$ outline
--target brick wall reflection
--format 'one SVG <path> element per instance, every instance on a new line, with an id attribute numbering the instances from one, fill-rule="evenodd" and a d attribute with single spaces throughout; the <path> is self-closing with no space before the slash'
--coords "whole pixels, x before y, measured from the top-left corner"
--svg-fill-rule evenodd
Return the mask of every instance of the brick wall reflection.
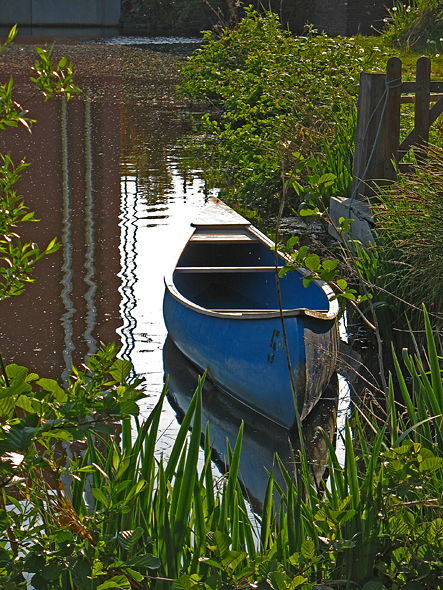
<path id="1" fill-rule="evenodd" d="M 64 248 L 37 264 L 33 277 L 36 281 L 27 287 L 25 293 L 16 299 L 2 302 L 0 306 L 0 350 L 6 363 L 13 362 L 27 366 L 41 375 L 57 378 L 66 375 L 71 362 L 81 364 L 88 353 L 94 352 L 99 342 L 117 341 L 116 329 L 121 325 L 119 310 L 120 294 L 119 214 L 120 209 L 120 98 L 114 89 L 119 88 L 119 79 L 114 76 L 112 80 L 100 79 L 94 82 L 103 86 L 110 82 L 113 93 L 102 93 L 99 99 L 90 79 L 82 81 L 81 75 L 76 81 L 84 93 L 69 102 L 58 99 L 45 102 L 39 99 L 33 101 L 31 114 L 37 121 L 31 136 L 24 130 L 9 130 L 0 134 L 0 152 L 10 152 L 16 163 L 24 156 L 32 165 L 26 170 L 17 186 L 30 210 L 34 210 L 40 223 L 24 226 L 20 231 L 23 240 L 36 242 L 43 248 L 56 235 Z M 13 76 L 18 100 L 23 100 L 31 92 L 26 74 Z"/>

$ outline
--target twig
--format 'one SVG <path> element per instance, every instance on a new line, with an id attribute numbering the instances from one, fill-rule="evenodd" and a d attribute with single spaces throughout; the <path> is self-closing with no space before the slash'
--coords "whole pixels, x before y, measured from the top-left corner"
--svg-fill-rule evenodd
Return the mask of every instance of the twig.
<path id="1" fill-rule="evenodd" d="M 275 267 L 277 290 L 279 309 L 282 326 L 282 330 L 288 367 L 294 399 L 294 404 L 296 404 L 297 400 L 296 392 L 290 357 L 286 331 L 285 326 L 280 287 L 280 282 L 278 262 L 278 249 L 277 249 L 280 224 L 286 196 L 286 186 L 284 174 L 284 168 L 283 157 L 282 160 L 282 174 L 283 188 L 277 220 L 275 239 L 275 246 L 274 250 L 275 260 Z"/>
<path id="2" fill-rule="evenodd" d="M 359 272 L 355 258 L 341 232 L 334 223 L 328 212 L 327 211 L 328 222 L 340 237 L 341 242 L 347 253 L 350 261 L 368 302 L 370 308 L 374 326 L 374 332 L 376 337 L 378 350 L 377 355 L 379 364 L 380 376 L 384 393 L 386 400 L 388 399 L 388 388 L 385 376 L 383 356 L 383 348 L 378 321 L 374 306 L 366 286 Z M 324 210 L 326 210 L 320 198 Z"/>
<path id="3" fill-rule="evenodd" d="M 5 367 L 2 355 L 0 353 L 0 369 L 2 373 L 5 380 L 5 383 L 6 387 L 9 387 L 9 381 L 7 376 Z"/>

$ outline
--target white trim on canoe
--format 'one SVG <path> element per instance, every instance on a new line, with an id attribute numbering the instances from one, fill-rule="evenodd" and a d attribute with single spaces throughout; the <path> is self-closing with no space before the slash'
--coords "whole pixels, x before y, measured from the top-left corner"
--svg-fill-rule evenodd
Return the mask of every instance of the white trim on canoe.
<path id="1" fill-rule="evenodd" d="M 189 242 L 221 242 L 260 241 L 273 250 L 276 244 L 241 216 L 215 197 L 210 197 L 196 222 L 191 224 L 194 230 L 190 238 L 184 247 L 183 252 Z M 201 307 L 184 297 L 176 288 L 173 281 L 174 272 L 240 272 L 239 267 L 206 268 L 175 267 L 172 274 L 165 278 L 165 285 L 170 294 L 183 305 L 201 314 L 214 317 L 234 319 L 260 319 L 280 317 L 280 310 L 231 310 L 209 309 Z M 331 320 L 337 317 L 339 310 L 338 300 L 330 300 L 334 295 L 332 289 L 322 281 L 314 281 L 324 291 L 329 301 L 329 310 L 315 310 L 303 308 L 283 310 L 283 317 L 307 316 L 325 320 Z M 265 267 L 245 267 L 244 272 L 261 272 Z M 311 275 L 308 270 L 301 268 L 296 271 L 305 276 Z M 278 251 L 278 256 L 285 261 L 292 261 L 289 257 Z M 275 270 L 275 267 L 266 267 L 267 270 Z"/>

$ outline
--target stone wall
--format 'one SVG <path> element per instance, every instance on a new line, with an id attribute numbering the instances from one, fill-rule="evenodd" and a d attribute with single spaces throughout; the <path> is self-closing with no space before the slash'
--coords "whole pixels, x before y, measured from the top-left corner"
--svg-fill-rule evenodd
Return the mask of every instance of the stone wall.
<path id="1" fill-rule="evenodd" d="M 320 32 L 324 31 L 331 36 L 349 36 L 359 33 L 367 35 L 373 34 L 382 29 L 384 19 L 387 15 L 386 5 L 392 6 L 393 0 L 270 0 L 263 2 L 255 0 L 256 8 L 269 7 L 280 16 L 284 28 L 289 27 L 294 34 L 302 34 L 307 25 L 311 24 Z M 203 30 L 211 29 L 218 23 L 224 26 L 230 22 L 230 9 L 236 4 L 235 0 L 122 0 L 121 24 L 125 33 L 154 34 L 198 34 Z M 240 18 L 242 14 L 242 9 L 235 9 Z M 241 6 L 249 5 L 250 1 L 245 0 Z"/>
<path id="2" fill-rule="evenodd" d="M 0 0 L 0 26 L 10 26 L 16 24 L 24 26 L 118 26 L 121 10 L 121 0 Z"/>
<path id="3" fill-rule="evenodd" d="M 382 30 L 384 25 L 383 19 L 387 17 L 387 7 L 392 7 L 394 1 L 390 0 L 315 0 L 315 9 L 313 15 L 313 24 L 319 31 L 323 31 L 332 36 L 340 35 L 343 36 L 351 36 L 360 33 L 366 35 L 370 35 Z"/>
<path id="4" fill-rule="evenodd" d="M 125 33 L 159 34 L 163 35 L 186 34 L 197 35 L 203 30 L 211 29 L 218 23 L 224 26 L 229 25 L 232 15 L 230 9 L 236 4 L 235 0 L 0 0 L 0 26 L 10 26 L 16 23 L 22 26 L 116 26 L 120 24 Z M 383 18 L 387 16 L 386 5 L 392 5 L 393 0 L 270 0 L 270 3 L 258 3 L 256 7 L 269 6 L 280 16 L 284 27 L 288 26 L 296 34 L 301 34 L 307 24 L 313 24 L 315 28 L 330 35 L 350 36 L 359 32 L 363 34 L 372 34 L 383 27 Z M 240 18 L 242 9 L 235 9 Z"/>

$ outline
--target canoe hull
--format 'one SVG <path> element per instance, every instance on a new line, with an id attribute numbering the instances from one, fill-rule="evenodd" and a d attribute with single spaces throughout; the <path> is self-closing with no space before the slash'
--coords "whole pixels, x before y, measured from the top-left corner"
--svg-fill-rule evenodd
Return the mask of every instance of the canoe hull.
<path id="1" fill-rule="evenodd" d="M 227 392 L 244 404 L 284 427 L 291 428 L 295 420 L 295 409 L 280 317 L 223 317 L 209 316 L 182 303 L 166 287 L 164 302 L 164 316 L 169 335 L 184 355 L 201 370 L 207 370 L 209 378 Z M 335 367 L 338 341 L 336 319 L 322 320 L 304 315 L 285 317 L 285 326 L 295 387 L 298 411 L 302 419 L 311 411 L 327 385 Z"/>

